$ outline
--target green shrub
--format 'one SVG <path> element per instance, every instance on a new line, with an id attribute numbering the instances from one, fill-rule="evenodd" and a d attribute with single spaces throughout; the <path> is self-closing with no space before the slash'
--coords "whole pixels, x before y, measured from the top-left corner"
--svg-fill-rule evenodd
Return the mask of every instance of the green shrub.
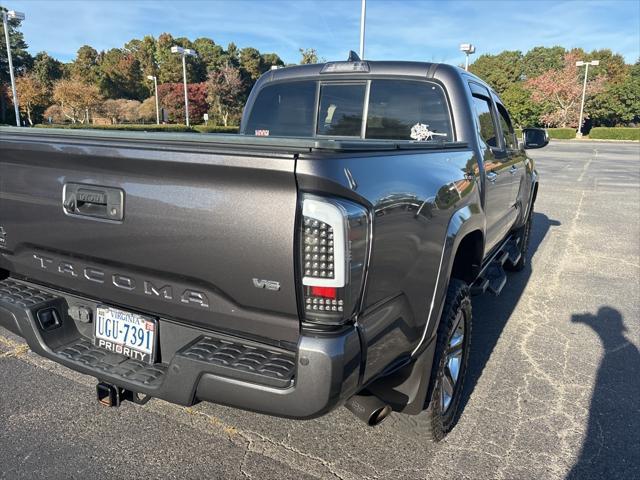
<path id="1" fill-rule="evenodd" d="M 545 130 L 547 131 L 550 138 L 553 139 L 574 139 L 576 135 L 576 130 L 569 128 L 546 128 Z M 517 136 L 520 140 L 522 137 L 522 129 L 514 129 Z"/>
<path id="2" fill-rule="evenodd" d="M 213 133 L 238 133 L 239 126 L 209 126 L 199 125 L 187 127 L 185 124 L 124 124 L 110 125 L 64 124 L 39 124 L 34 127 L 41 128 L 54 128 L 77 129 L 111 130 L 128 131 L 141 131 L 152 132 L 156 131 L 163 132 L 190 132 Z"/>
<path id="3" fill-rule="evenodd" d="M 551 139 L 574 139 L 576 135 L 576 130 L 569 128 L 545 128 L 548 134 Z M 522 129 L 515 129 L 514 131 L 519 139 L 523 138 L 522 137 Z"/>
<path id="4" fill-rule="evenodd" d="M 41 124 L 35 125 L 35 127 L 42 128 L 53 128 L 76 129 L 105 130 L 147 131 L 180 132 L 186 132 L 193 131 L 192 128 L 185 125 L 175 124 L 160 125 L 154 124 L 127 124 L 105 125 L 79 124 Z"/>
<path id="5" fill-rule="evenodd" d="M 589 139 L 601 139 L 624 140 L 631 140 L 640 141 L 640 127 L 630 128 L 632 127 L 593 127 L 589 133 Z"/>
<path id="6" fill-rule="evenodd" d="M 197 125 L 192 128 L 197 131 L 203 133 L 220 133 L 235 134 L 239 132 L 239 126 L 223 126 L 201 125 Z"/>
<path id="7" fill-rule="evenodd" d="M 548 135 L 552 139 L 576 139 L 576 129 L 570 128 L 547 128 Z"/>

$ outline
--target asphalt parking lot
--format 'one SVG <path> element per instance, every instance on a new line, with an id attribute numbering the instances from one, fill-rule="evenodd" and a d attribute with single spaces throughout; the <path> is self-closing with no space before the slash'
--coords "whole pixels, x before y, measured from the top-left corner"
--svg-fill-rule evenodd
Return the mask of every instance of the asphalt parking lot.
<path id="1" fill-rule="evenodd" d="M 531 241 L 532 261 L 525 271 L 512 275 L 500 297 L 483 296 L 474 298 L 474 328 L 470 367 L 461 418 L 453 432 L 439 445 L 408 435 L 393 417 L 376 428 L 368 428 L 343 408 L 314 421 L 300 422 L 278 419 L 209 404 L 185 408 L 153 400 L 143 407 L 129 403 L 118 409 L 101 408 L 94 399 L 94 380 L 63 368 L 28 351 L 21 340 L 0 327 L 0 479 L 140 477 L 144 478 L 413 479 L 481 479 L 640 478 L 640 218 L 640 144 L 552 142 L 547 148 L 529 152 L 537 161 L 541 179 Z"/>

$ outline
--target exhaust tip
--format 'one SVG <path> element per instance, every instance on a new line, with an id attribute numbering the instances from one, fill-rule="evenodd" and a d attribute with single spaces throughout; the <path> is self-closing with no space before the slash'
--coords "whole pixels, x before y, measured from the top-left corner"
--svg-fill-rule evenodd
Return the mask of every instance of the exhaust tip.
<path id="1" fill-rule="evenodd" d="M 368 426 L 374 426 L 378 425 L 388 417 L 392 410 L 392 408 L 388 405 L 384 405 L 383 407 L 376 410 L 370 415 L 368 422 Z"/>
<path id="2" fill-rule="evenodd" d="M 356 395 L 348 400 L 345 405 L 355 416 L 363 421 L 369 426 L 374 426 L 378 425 L 387 418 L 392 411 L 391 406 L 383 402 L 383 401 L 372 395 Z"/>

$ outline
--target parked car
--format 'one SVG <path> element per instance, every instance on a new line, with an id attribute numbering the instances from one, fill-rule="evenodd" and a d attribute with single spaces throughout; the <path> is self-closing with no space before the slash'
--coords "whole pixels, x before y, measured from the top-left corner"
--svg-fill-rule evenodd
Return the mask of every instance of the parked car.
<path id="1" fill-rule="evenodd" d="M 0 128 L 0 325 L 23 337 L 34 352 L 98 380 L 97 398 L 107 405 L 119 405 L 125 398 L 142 403 L 152 396 L 183 405 L 208 401 L 282 417 L 310 419 L 344 405 L 372 426 L 394 411 L 413 416 L 412 425 L 439 440 L 452 428 L 457 418 L 469 354 L 472 320 L 470 295 L 487 291 L 499 295 L 507 279 L 505 269 L 520 270 L 525 266 L 538 179 L 534 164 L 516 138 L 507 109 L 493 90 L 476 76 L 450 65 L 409 62 L 354 61 L 288 67 L 267 72 L 256 83 L 245 108 L 240 135 Z M 547 140 L 543 130 L 527 130 L 523 147 L 541 147 Z"/>

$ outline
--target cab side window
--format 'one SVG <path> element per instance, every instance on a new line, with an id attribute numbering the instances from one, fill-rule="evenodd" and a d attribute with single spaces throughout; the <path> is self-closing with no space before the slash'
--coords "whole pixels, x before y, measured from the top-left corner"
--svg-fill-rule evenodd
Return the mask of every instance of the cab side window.
<path id="1" fill-rule="evenodd" d="M 499 148 L 498 139 L 491 108 L 490 100 L 484 97 L 480 96 L 474 94 L 473 99 L 479 132 L 480 136 L 489 147 Z"/>
<path id="2" fill-rule="evenodd" d="M 508 150 L 513 150 L 517 149 L 514 133 L 509 115 L 505 108 L 500 104 L 496 103 L 499 115 L 499 120 L 503 135 L 505 148 Z"/>

